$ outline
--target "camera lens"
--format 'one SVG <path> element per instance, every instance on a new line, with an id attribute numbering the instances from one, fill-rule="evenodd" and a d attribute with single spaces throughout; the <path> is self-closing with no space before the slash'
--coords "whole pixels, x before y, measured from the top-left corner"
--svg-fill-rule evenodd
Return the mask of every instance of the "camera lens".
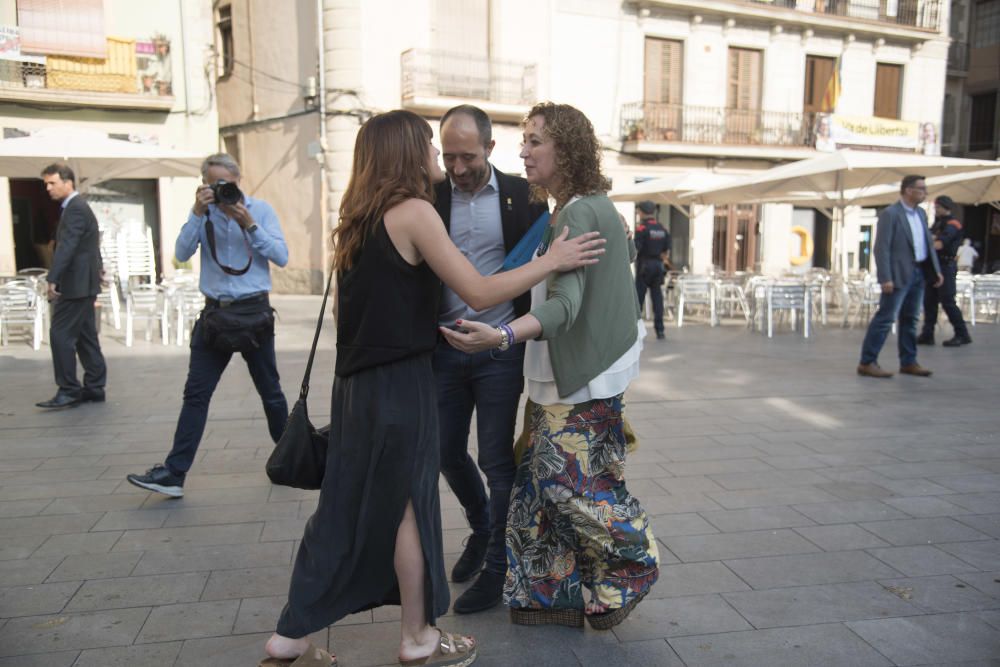
<path id="1" fill-rule="evenodd" d="M 243 194 L 235 183 L 220 180 L 211 186 L 213 191 L 216 203 L 231 205 L 238 203 L 243 199 Z"/>

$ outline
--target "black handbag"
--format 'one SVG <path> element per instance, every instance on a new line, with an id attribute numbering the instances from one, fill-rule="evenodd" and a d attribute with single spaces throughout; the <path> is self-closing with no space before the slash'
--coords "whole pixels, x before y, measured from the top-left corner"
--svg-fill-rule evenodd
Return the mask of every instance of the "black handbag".
<path id="1" fill-rule="evenodd" d="M 325 471 L 328 446 L 329 425 L 316 429 L 308 418 L 307 400 L 311 370 L 325 314 L 333 273 L 332 267 L 323 299 L 311 349 L 301 387 L 299 397 L 290 413 L 282 434 L 266 463 L 266 473 L 273 484 L 315 491 L 321 487 Z"/>

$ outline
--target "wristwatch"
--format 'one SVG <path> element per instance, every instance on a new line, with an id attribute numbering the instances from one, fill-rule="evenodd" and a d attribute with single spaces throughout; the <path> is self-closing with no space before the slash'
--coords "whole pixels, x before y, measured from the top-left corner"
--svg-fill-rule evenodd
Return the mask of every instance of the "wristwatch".
<path id="1" fill-rule="evenodd" d="M 257 231 L 258 227 L 256 223 L 252 224 L 246 228 L 246 232 L 253 233 Z"/>

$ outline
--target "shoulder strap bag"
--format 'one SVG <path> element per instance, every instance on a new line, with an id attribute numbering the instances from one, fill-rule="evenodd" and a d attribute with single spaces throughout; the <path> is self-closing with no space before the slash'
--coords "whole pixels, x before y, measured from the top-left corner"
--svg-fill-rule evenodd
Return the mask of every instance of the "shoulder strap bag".
<path id="1" fill-rule="evenodd" d="M 325 471 L 330 425 L 316 429 L 309 419 L 307 411 L 307 400 L 311 370 L 326 311 L 327 301 L 334 273 L 332 267 L 323 298 L 312 345 L 300 390 L 299 397 L 290 413 L 283 432 L 266 464 L 266 473 L 274 484 L 315 491 L 321 487 Z"/>

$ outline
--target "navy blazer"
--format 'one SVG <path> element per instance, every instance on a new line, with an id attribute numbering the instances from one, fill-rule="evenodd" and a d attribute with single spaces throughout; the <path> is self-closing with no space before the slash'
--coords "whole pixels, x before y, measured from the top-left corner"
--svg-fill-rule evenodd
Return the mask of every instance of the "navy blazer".
<path id="1" fill-rule="evenodd" d="M 530 202 L 528 182 L 523 178 L 503 173 L 491 165 L 497 179 L 501 218 L 505 250 L 508 254 L 543 212 L 548 211 L 548 204 Z M 444 222 L 446 229 L 450 232 L 450 219 L 452 195 L 451 181 L 447 178 L 435 187 L 435 208 Z M 526 292 L 513 300 L 516 317 L 524 315 L 531 309 L 530 294 Z"/>
<path id="2" fill-rule="evenodd" d="M 56 234 L 56 244 L 53 259 L 46 280 L 56 285 L 62 299 L 75 299 L 96 296 L 101 291 L 101 275 L 103 264 L 100 252 L 100 235 L 96 217 L 90 207 L 80 194 L 72 198 L 62 211 Z"/>
<path id="3" fill-rule="evenodd" d="M 880 284 L 891 280 L 897 289 L 905 288 L 910 282 L 915 265 L 914 256 L 915 243 L 922 243 L 927 250 L 927 258 L 920 267 L 928 279 L 934 279 L 941 271 L 928 229 L 926 213 L 920 208 L 916 209 L 921 222 L 922 238 L 914 240 L 905 210 L 900 200 L 879 213 L 873 252 L 875 258 L 877 275 Z"/>

